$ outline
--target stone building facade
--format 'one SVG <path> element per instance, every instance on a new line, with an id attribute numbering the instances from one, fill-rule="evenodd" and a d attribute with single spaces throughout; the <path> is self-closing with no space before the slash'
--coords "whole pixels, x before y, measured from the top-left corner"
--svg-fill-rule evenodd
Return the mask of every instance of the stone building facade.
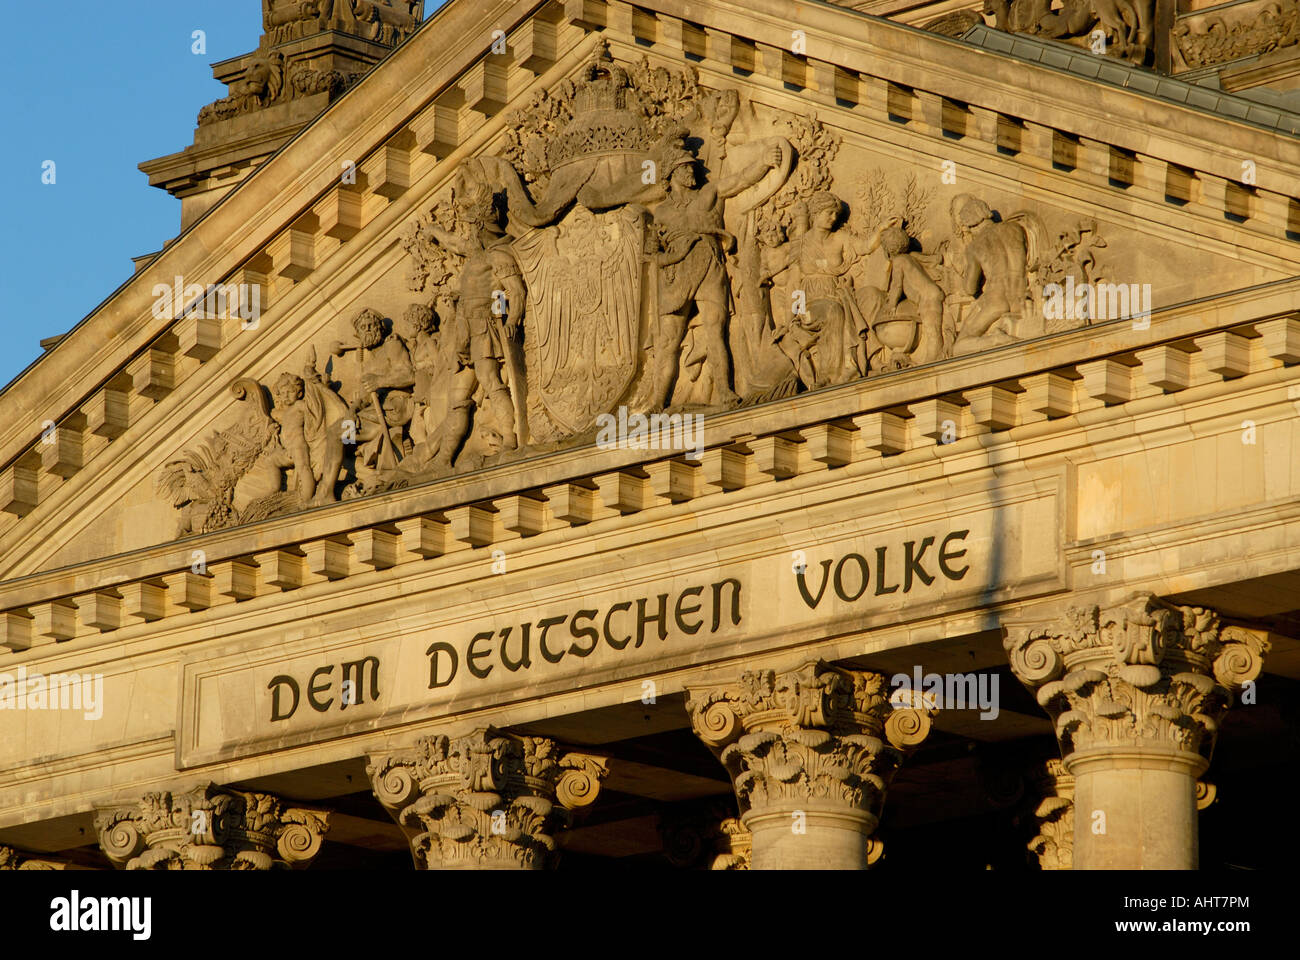
<path id="1" fill-rule="evenodd" d="M 200 112 L 193 146 L 141 168 L 182 201 L 182 232 L 0 395 L 0 869 L 914 868 L 919 863 L 1002 869 L 1269 867 L 1296 856 L 1253 812 L 1286 794 L 1280 774 L 1296 744 L 1300 638 L 1300 117 L 1295 4 L 933 3 L 800 4 L 789 0 L 452 0 L 426 20 L 419 1 L 264 2 L 259 50 L 214 67 L 230 94 Z"/>

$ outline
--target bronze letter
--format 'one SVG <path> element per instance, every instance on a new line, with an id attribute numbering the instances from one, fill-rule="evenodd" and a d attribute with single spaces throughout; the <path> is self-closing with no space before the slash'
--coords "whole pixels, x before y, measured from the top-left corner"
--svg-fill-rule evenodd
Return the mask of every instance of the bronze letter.
<path id="1" fill-rule="evenodd" d="M 541 631 L 539 638 L 539 649 L 544 659 L 550 663 L 558 663 L 566 651 L 562 650 L 557 654 L 550 653 L 546 645 L 546 636 L 549 628 L 565 621 L 563 616 L 542 619 L 538 624 Z"/>
<path id="2" fill-rule="evenodd" d="M 342 667 L 342 681 L 345 691 L 350 680 L 353 684 L 351 688 L 354 694 L 352 701 L 353 705 L 359 705 L 365 702 L 365 666 L 370 665 L 370 687 L 372 700 L 377 700 L 380 695 L 378 684 L 378 676 L 380 663 L 378 657 L 371 655 L 357 661 L 343 662 Z M 340 707 L 342 711 L 350 704 L 345 694 Z"/>
<path id="3" fill-rule="evenodd" d="M 721 620 L 721 604 L 722 590 L 727 584 L 731 584 L 733 588 L 732 597 L 732 610 L 731 615 L 732 625 L 738 625 L 740 621 L 740 597 L 741 583 L 733 578 L 727 578 L 712 585 L 713 599 L 713 615 L 711 632 L 716 632 L 719 628 Z"/>
<path id="4" fill-rule="evenodd" d="M 647 602 L 646 598 L 637 598 L 637 633 L 635 647 L 639 648 L 642 644 L 644 637 L 644 626 L 650 621 L 657 621 L 659 638 L 662 641 L 667 639 L 667 607 L 668 593 L 658 595 L 659 606 L 657 614 L 647 617 L 645 607 Z"/>
<path id="5" fill-rule="evenodd" d="M 860 598 L 867 588 L 870 579 L 869 566 L 864 557 L 856 553 L 849 553 L 842 558 L 836 566 L 834 576 L 834 590 L 841 600 L 852 602 Z M 860 567 L 860 589 L 850 597 L 844 590 L 842 579 L 842 567 L 851 558 L 855 559 Z"/>
<path id="6" fill-rule="evenodd" d="M 830 577 L 830 569 L 832 562 L 830 559 L 822 561 L 823 577 L 822 584 L 815 598 L 810 595 L 807 589 L 805 578 L 805 574 L 802 570 L 796 574 L 797 582 L 801 595 L 810 608 L 815 609 L 819 603 Z"/>
<path id="7" fill-rule="evenodd" d="M 515 672 L 522 668 L 526 669 L 531 666 L 531 659 L 529 651 L 530 641 L 531 623 L 524 623 L 521 628 L 521 655 L 518 661 L 512 661 L 507 654 L 507 646 L 508 638 L 512 628 L 507 627 L 500 631 L 501 640 L 500 653 L 501 660 L 506 669 Z"/>
<path id="8" fill-rule="evenodd" d="M 884 566 L 887 547 L 876 547 L 877 567 L 876 575 L 877 581 L 875 592 L 876 596 L 893 593 L 899 589 L 897 584 L 885 589 L 885 573 Z"/>
<path id="9" fill-rule="evenodd" d="M 905 561 L 904 592 L 909 592 L 913 581 L 914 574 L 927 586 L 933 583 L 935 578 L 927 573 L 920 564 L 925 552 L 934 541 L 934 537 L 925 537 L 921 542 L 920 551 L 914 555 L 915 541 L 908 541 L 904 544 L 905 550 Z"/>
<path id="10" fill-rule="evenodd" d="M 570 621 L 570 632 L 575 638 L 589 637 L 591 645 L 585 649 L 580 648 L 576 642 L 570 646 L 569 652 L 574 655 L 582 657 L 590 655 L 595 649 L 599 641 L 599 632 L 592 626 L 579 629 L 577 625 L 580 618 L 592 621 L 598 614 L 598 610 L 579 610 Z"/>
<path id="11" fill-rule="evenodd" d="M 630 610 L 631 606 L 631 602 L 622 602 L 613 605 L 607 613 L 604 622 L 604 636 L 607 643 L 613 648 L 617 650 L 623 650 L 631 640 L 630 634 L 621 640 L 616 642 L 611 635 L 609 629 L 610 619 L 613 613 L 620 610 Z"/>

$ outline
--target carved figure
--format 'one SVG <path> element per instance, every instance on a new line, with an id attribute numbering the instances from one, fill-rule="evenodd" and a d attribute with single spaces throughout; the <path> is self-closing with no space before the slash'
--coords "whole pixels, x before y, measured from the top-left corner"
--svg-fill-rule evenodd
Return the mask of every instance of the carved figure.
<path id="1" fill-rule="evenodd" d="M 242 419 L 166 464 L 157 481 L 158 491 L 169 498 L 180 512 L 177 536 L 204 533 L 289 512 L 311 503 L 334 500 L 334 481 L 338 476 L 342 454 L 340 416 L 350 413 L 346 403 L 316 375 L 312 356 L 307 380 L 285 374 L 277 385 L 278 405 L 273 411 L 266 389 L 254 379 L 242 378 L 231 384 L 231 391 L 243 408 Z M 294 490 L 285 490 L 285 471 L 295 469 Z M 284 434 L 292 453 L 280 442 Z"/>
<path id="2" fill-rule="evenodd" d="M 374 476 L 394 470 L 401 459 L 403 446 L 401 439 L 404 423 L 398 415 L 405 409 L 409 421 L 409 393 L 415 382 L 414 370 L 405 345 L 385 329 L 385 317 L 367 307 L 354 318 L 355 342 L 335 342 L 330 351 L 337 357 L 356 350 L 358 360 L 360 391 L 351 408 L 358 414 L 356 462 L 358 477 L 366 486 L 381 478 Z M 392 390 L 406 393 L 406 405 L 385 407 L 381 400 Z"/>
<path id="3" fill-rule="evenodd" d="M 1107 53 L 1139 63 L 1145 62 L 1153 50 L 1154 0 L 1062 0 L 1060 7 L 1052 8 L 1052 0 L 985 0 L 982 9 L 984 14 L 993 16 L 997 29 L 1089 44 L 1094 27 L 1100 27 L 1107 37 Z"/>
<path id="4" fill-rule="evenodd" d="M 631 203 L 650 203 L 664 196 L 659 175 L 647 176 L 647 170 L 665 169 L 681 151 L 686 129 L 674 125 L 660 138 L 628 105 L 629 84 L 627 71 L 609 60 L 607 50 L 588 63 L 573 95 L 573 117 L 546 146 L 546 162 L 552 175 L 540 200 L 533 202 L 516 170 L 502 158 L 485 157 L 480 160 L 491 179 L 508 193 L 510 217 L 536 229 L 556 222 L 575 201 L 590 210 L 603 210 Z"/>
<path id="5" fill-rule="evenodd" d="M 785 245 L 784 256 L 773 265 L 780 270 L 793 265 L 799 270 L 799 283 L 790 312 L 777 322 L 776 341 L 794 364 L 804 385 L 812 389 L 866 375 L 865 356 L 858 344 L 869 328 L 855 297 L 849 273 L 859 260 L 877 250 L 883 229 L 899 224 L 895 217 L 880 225 L 865 241 L 841 226 L 843 202 L 829 191 L 817 191 L 807 203 L 808 225 L 798 237 Z"/>
<path id="6" fill-rule="evenodd" d="M 353 14 L 357 23 L 361 26 L 361 33 L 370 39 L 393 46 L 405 39 L 419 24 L 423 6 L 422 0 L 350 0 Z"/>
<path id="7" fill-rule="evenodd" d="M 472 164 L 460 176 L 455 207 L 457 222 L 467 229 L 457 233 L 435 224 L 430 228 L 437 242 L 464 260 L 457 280 L 458 298 L 456 314 L 466 327 L 474 374 L 482 390 L 505 449 L 515 449 L 527 436 L 523 365 L 517 343 L 528 292 L 504 231 L 501 195 L 491 189 Z"/>
<path id="8" fill-rule="evenodd" d="M 871 323 L 871 330 L 886 353 L 875 366 L 886 368 L 926 363 L 939 359 L 943 351 L 942 322 L 945 293 L 910 250 L 911 239 L 901 226 L 888 226 L 881 233 L 881 246 L 887 257 L 887 288 Z M 859 360 L 859 368 L 867 369 L 866 360 Z"/>
<path id="9" fill-rule="evenodd" d="M 712 376 L 712 396 L 708 402 L 731 406 L 740 400 L 731 387 L 731 362 L 725 336 L 728 300 L 728 288 L 725 255 L 735 247 L 735 238 L 723 227 L 723 201 L 756 183 L 781 163 L 781 152 L 774 144 L 764 157 L 714 184 L 697 180 L 695 158 L 688 154 L 679 155 L 669 169 L 667 197 L 655 210 L 655 223 L 661 250 L 656 256 L 658 267 L 659 324 L 655 333 L 655 369 L 651 401 L 657 409 L 669 405 L 684 339 L 689 336 L 691 344 L 681 362 L 695 383 L 707 363 Z"/>
<path id="10" fill-rule="evenodd" d="M 1016 339 L 1011 326 L 1023 313 L 1029 290 L 1027 274 L 1028 247 L 1024 231 L 1013 223 L 995 222 L 989 204 L 969 194 L 960 194 L 951 201 L 950 214 L 957 241 L 949 248 L 954 287 L 950 292 L 969 299 L 970 309 L 957 325 L 955 353 L 967 353 Z"/>
<path id="11" fill-rule="evenodd" d="M 279 426 L 280 441 L 294 470 L 295 491 L 302 504 L 321 504 L 337 500 L 335 489 L 343 462 L 345 424 L 352 412 L 348 404 L 328 387 L 316 367 L 316 356 L 313 348 L 302 377 L 286 372 L 277 380 L 274 392 L 276 405 L 270 414 Z"/>

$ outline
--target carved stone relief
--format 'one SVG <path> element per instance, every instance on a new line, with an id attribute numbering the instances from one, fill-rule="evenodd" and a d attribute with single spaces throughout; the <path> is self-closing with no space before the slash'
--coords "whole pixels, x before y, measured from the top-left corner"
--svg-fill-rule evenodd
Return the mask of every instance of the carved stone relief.
<path id="1" fill-rule="evenodd" d="M 983 13 L 993 17 L 997 29 L 1075 43 L 1101 53 L 1141 64 L 1149 64 L 1154 51 L 1154 26 L 1155 0 L 1021 0 L 984 0 Z"/>
<path id="2" fill-rule="evenodd" d="M 200 127 L 312 94 L 328 93 L 332 101 L 365 74 L 364 61 L 349 60 L 355 69 L 327 68 L 333 59 L 322 52 L 282 46 L 332 30 L 365 38 L 390 47 L 404 41 L 419 25 L 423 18 L 424 0 L 263 0 L 264 31 L 257 51 L 233 79 L 227 80 L 229 95 L 202 108 L 197 118 Z M 285 49 L 294 59 L 286 60 Z"/>
<path id="3" fill-rule="evenodd" d="M 264 45 L 271 46 L 327 30 L 342 31 L 390 45 L 402 42 L 422 21 L 424 0 L 299 0 L 263 0 Z"/>
<path id="4" fill-rule="evenodd" d="M 1251 8 L 1241 4 L 1222 16 L 1206 14 L 1179 19 L 1173 29 L 1175 67 L 1189 69 L 1223 63 L 1245 57 L 1259 55 L 1300 44 L 1300 3 L 1295 0 L 1268 0 Z"/>
<path id="5" fill-rule="evenodd" d="M 463 160 L 449 186 L 402 235 L 413 301 L 387 315 L 370 305 L 340 320 L 332 341 L 312 348 L 302 376 L 286 374 L 265 387 L 246 380 L 231 388 L 245 402 L 242 420 L 169 462 L 159 485 L 181 512 L 180 534 L 199 533 L 342 498 L 364 495 L 593 438 L 599 417 L 624 406 L 632 413 L 719 411 L 983 349 L 1085 322 L 1044 321 L 1043 284 L 1101 279 L 1097 250 L 1106 245 L 1092 221 L 1047 222 L 1035 212 L 1004 213 L 968 192 L 943 200 L 912 177 L 839 159 L 841 140 L 821 122 L 699 85 L 694 69 L 616 63 L 602 50 L 574 77 L 540 93 L 508 119 L 499 153 Z"/>

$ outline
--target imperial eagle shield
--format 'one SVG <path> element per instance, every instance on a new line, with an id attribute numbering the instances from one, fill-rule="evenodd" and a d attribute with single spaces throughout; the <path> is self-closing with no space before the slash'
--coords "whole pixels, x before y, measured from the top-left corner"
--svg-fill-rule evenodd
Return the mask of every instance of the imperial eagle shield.
<path id="1" fill-rule="evenodd" d="M 641 334 L 641 257 L 643 222 L 640 212 L 627 206 L 597 213 L 579 204 L 554 227 L 532 229 L 512 245 L 528 290 L 525 326 L 533 374 L 530 390 L 552 421 L 569 433 L 579 433 L 591 427 L 597 416 L 615 406 L 631 385 L 636 372 Z M 529 423 L 533 433 L 545 434 L 546 425 Z"/>

